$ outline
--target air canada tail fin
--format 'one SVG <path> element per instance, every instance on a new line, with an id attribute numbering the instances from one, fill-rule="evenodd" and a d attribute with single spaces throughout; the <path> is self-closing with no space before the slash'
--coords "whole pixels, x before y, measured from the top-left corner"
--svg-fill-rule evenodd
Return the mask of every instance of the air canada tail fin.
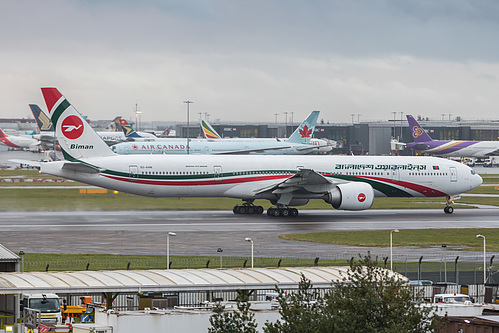
<path id="1" fill-rule="evenodd" d="M 221 137 L 211 125 L 207 122 L 203 120 L 200 120 L 200 124 L 204 135 L 206 139 L 221 139 Z"/>
<path id="2" fill-rule="evenodd" d="M 81 115 L 56 88 L 41 88 L 53 125 L 54 123 L 55 132 L 65 159 L 72 161 L 93 157 L 99 157 L 115 155 L 106 144 L 83 118 Z"/>
<path id="3" fill-rule="evenodd" d="M 414 118 L 410 115 L 406 115 L 409 125 L 412 137 L 413 137 L 414 142 L 425 142 L 432 141 L 432 139 L 424 130 Z"/>
<path id="4" fill-rule="evenodd" d="M 29 104 L 29 106 L 31 110 L 37 124 L 38 130 L 41 132 L 48 132 L 48 131 L 52 132 L 54 131 L 54 127 L 51 120 L 50 119 L 42 110 L 38 105 L 34 104 Z"/>
<path id="5" fill-rule="evenodd" d="M 122 118 L 119 119 L 119 124 L 120 124 L 123 130 L 125 137 L 130 138 L 140 138 L 143 136 L 140 136 L 126 120 Z"/>
<path id="6" fill-rule="evenodd" d="M 292 134 L 288 139 L 287 142 L 295 143 L 306 144 L 310 143 L 310 140 L 313 134 L 320 111 L 313 111 L 300 125 Z"/>

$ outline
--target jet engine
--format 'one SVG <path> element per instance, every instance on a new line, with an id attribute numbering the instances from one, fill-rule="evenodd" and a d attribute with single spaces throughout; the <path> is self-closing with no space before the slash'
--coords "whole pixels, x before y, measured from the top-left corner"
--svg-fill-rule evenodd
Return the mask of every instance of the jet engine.
<path id="1" fill-rule="evenodd" d="M 374 191 L 370 184 L 359 182 L 350 182 L 352 183 L 339 184 L 325 195 L 323 199 L 328 203 L 330 203 L 335 209 L 348 210 L 362 210 L 369 209 L 372 205 L 374 197 Z"/>

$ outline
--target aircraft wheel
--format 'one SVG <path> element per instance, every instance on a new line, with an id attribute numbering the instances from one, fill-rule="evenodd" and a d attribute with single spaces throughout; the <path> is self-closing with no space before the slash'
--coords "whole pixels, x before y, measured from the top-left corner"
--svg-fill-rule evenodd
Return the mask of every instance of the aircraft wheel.
<path id="1" fill-rule="evenodd" d="M 255 212 L 255 207 L 251 206 L 247 207 L 247 213 L 250 214 L 254 214 Z"/>
<path id="2" fill-rule="evenodd" d="M 246 214 L 247 212 L 247 208 L 244 206 L 240 206 L 239 209 L 239 214 Z"/>
<path id="3" fill-rule="evenodd" d="M 444 208 L 444 212 L 447 214 L 452 214 L 454 210 L 455 209 L 451 206 L 447 206 Z"/>
<path id="4" fill-rule="evenodd" d="M 273 212 L 274 208 L 268 208 L 267 211 L 267 215 L 269 216 L 273 216 Z"/>
<path id="5" fill-rule="evenodd" d="M 276 217 L 280 216 L 280 209 L 276 208 L 274 208 L 271 213 L 271 216 Z"/>
<path id="6" fill-rule="evenodd" d="M 298 216 L 299 212 L 296 208 L 291 208 L 290 211 L 290 215 L 294 217 Z"/>
<path id="7" fill-rule="evenodd" d="M 236 206 L 233 207 L 233 213 L 235 214 L 239 214 L 239 209 L 240 207 L 236 205 Z"/>
<path id="8" fill-rule="evenodd" d="M 288 217 L 290 214 L 290 210 L 288 208 L 284 208 L 280 211 L 280 215 L 283 217 Z"/>
<path id="9" fill-rule="evenodd" d="M 256 214 L 262 214 L 264 210 L 262 206 L 257 206 L 256 209 Z"/>

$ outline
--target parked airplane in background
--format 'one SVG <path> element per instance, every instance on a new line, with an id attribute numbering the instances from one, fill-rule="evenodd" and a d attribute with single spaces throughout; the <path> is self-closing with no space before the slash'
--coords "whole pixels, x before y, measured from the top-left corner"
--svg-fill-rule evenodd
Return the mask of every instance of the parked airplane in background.
<path id="1" fill-rule="evenodd" d="M 255 139 L 241 141 L 237 140 L 217 140 L 195 139 L 189 139 L 189 146 L 187 146 L 187 139 L 178 138 L 172 139 L 157 139 L 153 142 L 125 142 L 117 144 L 112 147 L 113 151 L 119 154 L 222 154 L 249 154 L 272 155 L 299 155 L 308 154 L 319 149 L 317 146 L 310 145 L 310 136 L 314 128 L 319 115 L 319 111 L 313 111 L 307 118 L 295 131 L 285 143 L 277 140 Z"/>
<path id="2" fill-rule="evenodd" d="M 29 148 L 33 149 L 35 147 L 40 144 L 40 141 L 31 137 L 32 136 L 20 136 L 6 135 L 0 128 L 0 142 L 5 145 L 11 148 L 18 149 L 24 149 Z"/>
<path id="3" fill-rule="evenodd" d="M 257 140 L 264 141 L 286 141 L 287 138 L 228 138 L 223 139 L 215 129 L 208 122 L 204 120 L 200 120 L 200 125 L 202 129 L 204 137 L 209 140 L 215 140 L 220 139 L 233 141 L 244 142 L 249 142 Z M 311 136 L 309 144 L 318 147 L 314 152 L 325 153 L 332 151 L 332 147 L 326 140 L 313 138 Z M 313 135 L 313 131 L 312 129 L 311 135 Z M 315 129 L 315 122 L 314 127 Z"/>
<path id="4" fill-rule="evenodd" d="M 242 199 L 246 204 L 234 207 L 234 213 L 263 213 L 263 207 L 253 205 L 254 199 L 265 199 L 278 206 L 267 210 L 267 214 L 273 216 L 297 215 L 299 210 L 289 207 L 304 205 L 311 199 L 322 199 L 337 209 L 350 210 L 361 210 L 370 208 L 375 196 L 404 197 L 446 197 L 448 202 L 444 212 L 452 214 L 451 197 L 473 189 L 482 183 L 482 178 L 466 165 L 443 159 L 430 157 L 356 156 L 256 156 L 232 155 L 115 155 L 56 88 L 42 88 L 42 92 L 56 130 L 56 134 L 62 149 L 65 161 L 38 163 L 41 172 L 66 178 L 101 187 L 139 195 L 155 197 L 226 197 Z"/>
<path id="5" fill-rule="evenodd" d="M 499 141 L 474 141 L 452 140 L 433 140 L 411 115 L 407 115 L 407 119 L 409 123 L 410 129 L 414 142 L 405 144 L 406 146 L 412 149 L 426 153 L 446 157 L 467 157 L 484 158 L 499 154 Z"/>

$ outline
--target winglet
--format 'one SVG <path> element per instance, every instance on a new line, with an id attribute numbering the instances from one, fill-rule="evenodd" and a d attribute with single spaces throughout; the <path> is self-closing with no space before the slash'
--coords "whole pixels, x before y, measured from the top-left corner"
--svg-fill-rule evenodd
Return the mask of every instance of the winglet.
<path id="1" fill-rule="evenodd" d="M 207 122 L 203 120 L 200 120 L 200 124 L 204 135 L 206 139 L 221 139 L 221 137 L 211 125 Z"/>
<path id="2" fill-rule="evenodd" d="M 433 141 L 432 139 L 426 132 L 413 117 L 412 115 L 406 115 L 409 125 L 412 137 L 413 137 L 414 142 L 424 142 Z"/>
<path id="3" fill-rule="evenodd" d="M 62 95 L 58 90 L 57 88 L 45 87 L 47 88 L 41 88 L 49 113 L 50 114 L 52 114 L 54 105 L 61 99 Z"/>
<path id="4" fill-rule="evenodd" d="M 313 134 L 320 111 L 312 111 L 312 113 L 308 116 L 292 134 L 286 142 L 292 142 L 297 143 L 306 144 L 310 143 L 310 140 Z"/>

